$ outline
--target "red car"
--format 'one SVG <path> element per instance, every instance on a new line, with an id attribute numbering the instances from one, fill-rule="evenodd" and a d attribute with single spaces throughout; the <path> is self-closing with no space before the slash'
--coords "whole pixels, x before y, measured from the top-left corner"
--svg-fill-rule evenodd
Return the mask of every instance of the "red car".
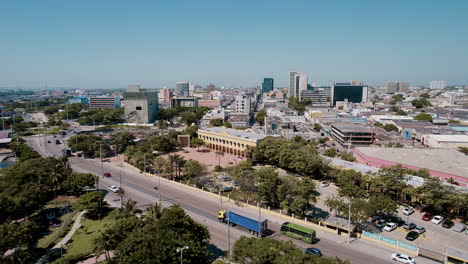
<path id="1" fill-rule="evenodd" d="M 432 213 L 428 212 L 427 212 L 423 215 L 422 220 L 426 221 L 430 221 L 434 216 Z"/>
<path id="2" fill-rule="evenodd" d="M 105 172 L 104 175 L 104 177 L 111 177 L 111 174 L 109 172 Z"/>

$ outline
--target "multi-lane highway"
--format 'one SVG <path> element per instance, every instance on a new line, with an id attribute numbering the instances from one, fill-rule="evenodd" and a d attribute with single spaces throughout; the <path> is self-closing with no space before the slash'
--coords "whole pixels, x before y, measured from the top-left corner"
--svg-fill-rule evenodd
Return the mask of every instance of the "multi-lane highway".
<path id="1" fill-rule="evenodd" d="M 258 214 L 258 210 L 237 206 L 229 201 L 222 201 L 216 196 L 186 187 L 186 186 L 165 180 L 161 180 L 159 190 L 155 190 L 152 186 L 160 184 L 158 178 L 143 174 L 131 167 L 120 162 L 105 162 L 101 163 L 97 160 L 72 157 L 70 163 L 73 169 L 78 172 L 89 173 L 100 175 L 104 172 L 109 172 L 113 177 L 100 178 L 99 187 L 104 190 L 110 185 L 117 185 L 121 183 L 126 192 L 127 197 L 137 201 L 139 206 L 143 209 L 148 205 L 159 201 L 160 196 L 165 206 L 173 204 L 178 204 L 184 208 L 188 214 L 198 222 L 207 226 L 211 235 L 211 244 L 220 251 L 228 249 L 227 226 L 217 221 L 217 212 L 222 209 L 241 210 L 249 214 Z M 391 263 L 390 256 L 394 252 L 385 248 L 373 245 L 365 241 L 359 240 L 349 244 L 345 244 L 345 239 L 341 237 L 318 230 L 319 242 L 313 246 L 321 249 L 324 254 L 330 256 L 336 256 L 342 259 L 348 259 L 353 263 Z M 65 144 L 55 145 L 53 136 L 42 137 L 33 136 L 25 138 L 28 144 L 42 155 L 47 156 L 60 156 Z M 271 236 L 276 239 L 290 240 L 279 234 L 280 226 L 284 219 L 268 215 L 270 229 L 274 232 Z M 250 236 L 246 232 L 232 227 L 230 233 L 231 247 L 240 236 Z M 106 198 L 111 204 L 118 205 L 118 197 L 109 191 Z M 303 248 L 310 247 L 308 244 L 293 240 L 296 245 Z M 417 263 L 433 263 L 426 260 L 420 259 Z M 62 137 L 57 136 L 58 139 L 63 141 Z M 53 143 L 46 143 L 49 139 Z"/>

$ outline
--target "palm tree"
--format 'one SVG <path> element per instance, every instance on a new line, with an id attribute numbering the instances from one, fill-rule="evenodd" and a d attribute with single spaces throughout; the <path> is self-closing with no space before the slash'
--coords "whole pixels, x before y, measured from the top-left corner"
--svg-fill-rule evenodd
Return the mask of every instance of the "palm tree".
<path id="1" fill-rule="evenodd" d="M 134 216 L 137 214 L 143 213 L 142 212 L 142 210 L 138 209 L 136 206 L 137 202 L 133 200 L 129 199 L 123 203 L 123 207 L 121 209 L 123 213 L 127 216 Z"/>
<path id="2" fill-rule="evenodd" d="M 125 196 L 125 190 L 121 187 L 120 187 L 118 193 L 117 191 L 117 195 L 120 197 L 121 205 L 121 209 L 123 206 L 123 199 Z"/>
<path id="3" fill-rule="evenodd" d="M 99 230 L 99 235 L 94 241 L 94 245 L 93 252 L 96 256 L 96 260 L 103 252 L 105 255 L 106 261 L 109 262 L 111 258 L 110 257 L 110 252 L 109 252 L 113 245 L 113 242 L 111 238 L 110 240 L 110 236 L 105 233 L 104 233 Z"/>
<path id="4" fill-rule="evenodd" d="M 57 163 L 55 164 L 54 164 L 52 172 L 50 178 L 52 185 L 54 196 L 55 199 L 56 197 L 56 192 L 58 189 L 58 187 L 64 177 L 63 172 L 62 164 L 58 163 Z"/>
<path id="5" fill-rule="evenodd" d="M 223 155 L 224 157 L 225 152 L 223 151 L 216 151 L 215 154 L 217 158 L 218 156 L 218 164 L 220 167 L 220 159 Z"/>
<path id="6" fill-rule="evenodd" d="M 459 151 L 464 154 L 467 155 L 468 155 L 468 147 L 464 147 L 460 146 L 459 148 L 458 146 L 458 151 Z"/>
<path id="7" fill-rule="evenodd" d="M 175 161 L 176 167 L 176 176 L 179 177 L 181 176 L 182 167 L 185 165 L 186 161 L 184 158 L 178 155 L 175 156 L 177 156 Z"/>
<path id="8" fill-rule="evenodd" d="M 153 220 L 154 221 L 158 220 L 161 217 L 162 213 L 162 204 L 160 203 L 156 203 L 152 205 L 149 205 L 146 209 L 147 213 L 146 217 Z"/>
<path id="9" fill-rule="evenodd" d="M 174 155 L 176 154 L 172 155 L 169 155 L 169 164 L 168 168 L 170 172 L 171 178 L 173 178 L 173 174 L 177 158 L 178 155 Z"/>

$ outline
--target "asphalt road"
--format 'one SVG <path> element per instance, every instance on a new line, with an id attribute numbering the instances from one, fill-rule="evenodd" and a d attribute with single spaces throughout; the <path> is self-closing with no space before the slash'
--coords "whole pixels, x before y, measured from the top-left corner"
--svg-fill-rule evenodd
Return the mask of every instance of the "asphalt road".
<path id="1" fill-rule="evenodd" d="M 214 252 L 221 254 L 222 250 L 228 250 L 227 233 L 227 225 L 217 222 L 217 212 L 228 207 L 229 203 L 222 203 L 214 196 L 189 189 L 185 187 L 166 180 L 161 180 L 160 190 L 164 206 L 180 204 L 193 219 L 207 226 L 210 232 Z M 101 168 L 101 163 L 95 160 L 72 157 L 69 162 L 75 171 L 99 175 L 103 172 L 110 172 L 113 177 L 100 178 L 99 187 L 106 190 L 109 185 L 120 186 L 120 180 L 128 198 L 138 201 L 138 206 L 143 209 L 150 204 L 158 202 L 160 193 L 153 189 L 153 185 L 158 185 L 159 181 L 151 177 L 147 177 L 135 170 L 103 162 Z M 342 259 L 348 259 L 352 263 L 391 263 L 390 256 L 394 251 L 381 247 L 373 245 L 366 241 L 360 240 L 350 244 L 344 244 L 342 238 L 332 234 L 319 237 L 320 241 L 312 246 L 320 249 L 327 256 L 336 256 Z M 56 139 L 51 136 L 43 137 L 26 137 L 27 143 L 42 155 L 49 156 L 60 156 L 65 144 L 58 145 L 54 144 L 55 139 L 65 140 L 59 135 Z M 282 236 L 279 231 L 281 222 L 269 220 L 269 229 L 273 231 L 272 238 L 283 240 L 290 240 L 301 248 L 311 247 L 311 245 Z M 250 236 L 247 232 L 231 227 L 230 233 L 231 247 L 240 236 Z M 113 193 L 109 192 L 106 197 L 113 206 L 119 206 L 119 197 Z M 417 263 L 433 263 L 422 260 Z M 52 143 L 45 143 L 49 139 Z"/>

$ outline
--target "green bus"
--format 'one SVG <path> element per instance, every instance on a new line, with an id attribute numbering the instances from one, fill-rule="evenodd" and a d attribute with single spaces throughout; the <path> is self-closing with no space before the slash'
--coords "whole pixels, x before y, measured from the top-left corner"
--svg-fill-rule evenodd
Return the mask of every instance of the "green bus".
<path id="1" fill-rule="evenodd" d="M 316 231 L 312 229 L 288 222 L 286 222 L 282 224 L 281 229 L 281 233 L 292 238 L 298 239 L 308 243 L 313 243 L 313 241 L 316 235 Z"/>

